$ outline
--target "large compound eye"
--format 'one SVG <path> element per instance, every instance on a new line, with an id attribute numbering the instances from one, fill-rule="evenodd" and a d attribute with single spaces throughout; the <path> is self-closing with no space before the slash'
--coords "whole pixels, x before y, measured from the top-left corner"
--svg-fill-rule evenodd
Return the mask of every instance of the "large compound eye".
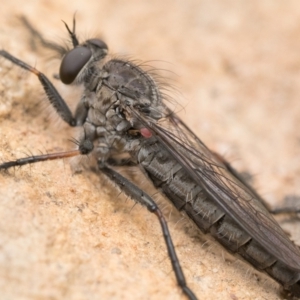
<path id="1" fill-rule="evenodd" d="M 73 49 L 66 54 L 63 59 L 60 66 L 60 70 L 59 73 L 61 81 L 65 84 L 71 84 L 84 66 L 89 60 L 91 58 L 92 54 L 91 50 L 86 47 L 80 46 Z"/>
<path id="2" fill-rule="evenodd" d="M 107 44 L 100 39 L 93 38 L 95 39 L 90 39 L 86 41 L 93 45 L 97 47 L 102 49 L 106 49 L 107 51 L 108 47 Z"/>

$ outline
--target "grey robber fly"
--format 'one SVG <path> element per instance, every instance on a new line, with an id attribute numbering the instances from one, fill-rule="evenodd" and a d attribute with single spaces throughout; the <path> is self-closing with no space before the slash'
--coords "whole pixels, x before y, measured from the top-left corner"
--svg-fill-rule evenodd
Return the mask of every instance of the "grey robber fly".
<path id="1" fill-rule="evenodd" d="M 249 262 L 257 269 L 266 273 L 295 296 L 300 297 L 300 253 L 266 208 L 261 198 L 224 159 L 208 149 L 203 143 L 164 102 L 164 96 L 159 85 L 152 74 L 133 62 L 115 58 L 108 58 L 108 48 L 103 40 L 92 38 L 80 43 L 75 32 L 75 18 L 72 30 L 65 24 L 73 45 L 72 49 L 67 49 L 55 43 L 47 41 L 24 17 L 23 22 L 35 38 L 39 40 L 44 46 L 57 52 L 62 58 L 58 78 L 66 85 L 83 85 L 84 89 L 74 115 L 49 79 L 42 73 L 4 50 L 0 50 L 0 55 L 20 67 L 36 75 L 43 87 L 49 101 L 61 118 L 69 125 L 82 127 L 82 133 L 78 141 L 77 150 L 26 157 L 0 164 L 0 170 L 6 170 L 13 167 L 49 160 L 65 158 L 80 155 L 89 155 L 95 159 L 99 171 L 103 173 L 125 193 L 157 216 L 160 223 L 171 263 L 179 286 L 188 299 L 198 299 L 187 285 L 164 217 L 154 200 L 137 186 L 114 170 L 113 166 L 126 165 L 135 165 L 140 167 L 146 176 L 173 204 L 180 211 L 184 211 L 202 232 L 210 234 L 228 250 L 237 254 Z M 126 156 L 120 160 L 120 154 Z"/>

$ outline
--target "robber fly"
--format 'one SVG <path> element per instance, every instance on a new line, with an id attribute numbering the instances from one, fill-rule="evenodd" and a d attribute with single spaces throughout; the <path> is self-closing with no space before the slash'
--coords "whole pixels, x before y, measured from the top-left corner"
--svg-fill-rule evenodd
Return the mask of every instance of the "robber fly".
<path id="1" fill-rule="evenodd" d="M 136 164 L 153 183 L 174 205 L 180 211 L 184 211 L 204 233 L 209 233 L 229 251 L 238 254 L 249 262 L 256 268 L 267 273 L 295 296 L 300 296 L 300 253 L 297 247 L 292 243 L 264 205 L 260 197 L 224 159 L 209 150 L 203 143 L 164 102 L 164 96 L 154 76 L 135 63 L 125 60 L 108 58 L 108 48 L 104 41 L 93 38 L 80 43 L 75 32 L 75 17 L 72 30 L 64 23 L 72 42 L 72 49 L 67 49 L 55 43 L 47 41 L 32 26 L 24 17 L 23 23 L 43 45 L 59 53 L 62 58 L 58 78 L 66 85 L 84 85 L 84 90 L 74 115 L 48 78 L 42 73 L 4 50 L 0 50 L 0 55 L 18 66 L 35 74 L 42 85 L 49 101 L 61 118 L 71 126 L 82 126 L 82 131 L 76 150 L 28 157 L 0 164 L 0 169 L 5 170 L 12 167 L 44 161 L 82 155 L 87 155 L 94 158 L 98 169 L 113 181 L 126 194 L 155 214 L 159 220 L 177 282 L 188 299 L 198 299 L 187 285 L 174 248 L 168 228 L 162 213 L 153 199 L 134 184 L 114 170 L 111 166 Z M 120 159 L 121 153 L 125 158 Z"/>

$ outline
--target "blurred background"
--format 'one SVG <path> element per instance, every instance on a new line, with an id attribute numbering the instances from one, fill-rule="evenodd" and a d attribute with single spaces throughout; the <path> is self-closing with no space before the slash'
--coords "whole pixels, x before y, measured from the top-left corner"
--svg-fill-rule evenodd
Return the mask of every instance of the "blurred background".
<path id="1" fill-rule="evenodd" d="M 97 36 L 105 40 L 114 56 L 123 56 L 144 61 L 158 70 L 174 88 L 173 98 L 178 102 L 178 113 L 206 145 L 223 156 L 239 170 L 253 175 L 252 183 L 272 207 L 281 206 L 286 195 L 300 195 L 300 136 L 299 132 L 300 118 L 300 38 L 300 1 L 187 0 L 183 1 L 113 1 L 32 1 L 1 0 L 0 47 L 44 72 L 50 79 L 59 67 L 59 61 L 50 59 L 49 53 L 30 44 L 30 37 L 16 16 L 25 15 L 47 39 L 62 42 L 68 37 L 61 19 L 70 24 L 76 11 L 77 31 L 80 40 Z M 74 174 L 68 161 L 55 161 L 22 168 L 0 176 L 0 280 L 1 298 L 7 299 L 184 299 L 176 285 L 159 227 L 154 217 L 118 193 L 103 177 L 87 172 Z M 68 150 L 73 148 L 70 138 L 77 136 L 77 131 L 71 130 L 59 120 L 47 103 L 36 78 L 0 59 L 0 160 L 7 160 L 40 153 Z M 278 286 L 266 277 L 228 254 L 213 242 L 205 243 L 206 238 L 198 234 L 187 220 L 178 214 L 161 199 L 159 201 L 167 214 L 175 244 L 189 284 L 200 299 L 280 299 Z M 71 105 L 75 106 L 81 91 L 71 90 L 54 80 L 54 84 Z M 283 226 L 300 245 L 298 222 L 290 222 L 288 217 L 280 217 Z"/>

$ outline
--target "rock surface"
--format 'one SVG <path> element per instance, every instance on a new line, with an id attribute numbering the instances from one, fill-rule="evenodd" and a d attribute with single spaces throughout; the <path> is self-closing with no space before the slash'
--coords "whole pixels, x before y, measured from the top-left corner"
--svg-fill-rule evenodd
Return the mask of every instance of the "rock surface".
<path id="1" fill-rule="evenodd" d="M 299 133 L 300 121 L 300 1 L 239 1 L 235 0 L 141 1 L 72 1 L 72 3 L 55 1 L 22 1 L 11 0 L 1 7 L 0 47 L 44 72 L 51 78 L 58 71 L 59 61 L 49 59 L 49 53 L 39 48 L 34 52 L 28 42 L 30 37 L 15 16 L 23 14 L 49 39 L 63 42 L 67 35 L 61 19 L 70 24 L 75 11 L 79 36 L 83 39 L 100 35 L 114 53 L 145 61 L 157 68 L 170 71 L 159 71 L 179 92 L 174 93 L 180 115 L 200 138 L 212 149 L 225 156 L 237 169 L 254 174 L 253 184 L 272 207 L 280 206 L 284 197 L 290 194 L 300 194 L 300 137 Z M 159 227 L 154 216 L 122 195 L 102 176 L 86 171 L 74 173 L 69 160 L 42 163 L 0 174 L 0 287 L 2 299 L 185 299 L 176 285 Z M 74 149 L 74 145 L 68 140 L 78 135 L 78 130 L 70 129 L 57 117 L 48 103 L 36 78 L 0 59 L 0 160 L 4 161 L 34 154 Z M 279 286 L 267 277 L 229 254 L 214 242 L 205 243 L 206 237 L 201 235 L 162 198 L 157 198 L 167 217 L 176 248 L 188 282 L 200 299 L 244 300 L 249 299 L 280 299 Z M 53 79 L 54 84 L 71 105 L 76 105 L 80 91 L 72 91 Z M 299 244 L 299 223 L 287 222 L 288 218 L 281 217 L 282 225 Z"/>

